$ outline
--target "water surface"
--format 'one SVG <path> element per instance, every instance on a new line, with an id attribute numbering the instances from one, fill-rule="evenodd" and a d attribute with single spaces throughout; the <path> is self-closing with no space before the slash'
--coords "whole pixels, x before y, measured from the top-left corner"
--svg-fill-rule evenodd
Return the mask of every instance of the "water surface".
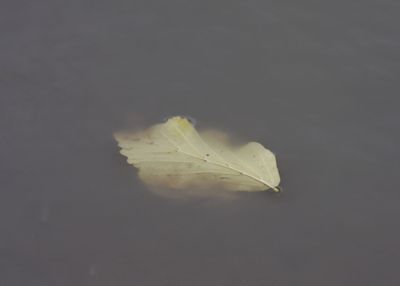
<path id="1" fill-rule="evenodd" d="M 336 1 L 324 4 L 316 1 L 222 1 L 114 1 L 106 3 L 84 3 L 80 1 L 44 1 L 5 1 L 0 13 L 0 125 L 1 129 L 0 152 L 0 285 L 210 285 L 399 285 L 400 234 L 399 225 L 399 103 L 399 4 L 395 1 Z M 136 177 L 135 171 L 119 153 L 111 133 L 125 127 L 150 125 L 174 114 L 190 115 L 202 124 L 231 132 L 245 139 L 261 142 L 276 153 L 284 190 L 280 196 L 269 192 L 242 195 L 234 202 L 208 199 L 184 201 L 166 199 L 149 192 Z"/>

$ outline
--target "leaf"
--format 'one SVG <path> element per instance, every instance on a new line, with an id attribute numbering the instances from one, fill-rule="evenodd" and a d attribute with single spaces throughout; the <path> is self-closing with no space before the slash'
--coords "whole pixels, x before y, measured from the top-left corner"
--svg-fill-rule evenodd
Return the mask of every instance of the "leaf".
<path id="1" fill-rule="evenodd" d="M 251 142 L 239 147 L 230 146 L 226 135 L 220 132 L 211 131 L 198 133 L 190 121 L 186 117 L 176 116 L 163 123 L 155 125 L 143 132 L 131 133 L 118 133 L 114 135 L 121 148 L 120 153 L 126 156 L 128 163 L 133 165 L 139 169 L 139 176 L 147 185 L 168 187 L 174 189 L 186 189 L 193 188 L 200 189 L 219 188 L 238 191 L 260 191 L 269 189 L 279 191 L 280 178 L 274 154 L 259 143 Z"/>

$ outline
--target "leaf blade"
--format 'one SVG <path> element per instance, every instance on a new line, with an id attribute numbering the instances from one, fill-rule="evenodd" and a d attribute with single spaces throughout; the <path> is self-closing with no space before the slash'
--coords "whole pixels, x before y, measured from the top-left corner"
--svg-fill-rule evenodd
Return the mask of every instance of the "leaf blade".
<path id="1" fill-rule="evenodd" d="M 155 125 L 146 131 L 133 134 L 116 133 L 114 136 L 121 148 L 120 153 L 127 157 L 128 162 L 138 168 L 140 178 L 149 185 L 157 184 L 179 189 L 195 187 L 205 188 L 218 187 L 229 190 L 256 191 L 271 189 L 276 191 L 281 179 L 276 164 L 276 159 L 273 153 L 258 143 L 252 142 L 238 148 L 233 148 L 222 141 L 199 133 L 186 117 L 174 116 L 164 123 Z"/>

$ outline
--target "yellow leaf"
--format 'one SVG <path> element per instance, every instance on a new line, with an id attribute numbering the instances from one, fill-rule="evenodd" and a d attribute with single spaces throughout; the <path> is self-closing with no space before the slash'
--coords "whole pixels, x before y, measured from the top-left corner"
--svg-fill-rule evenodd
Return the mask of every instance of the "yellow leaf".
<path id="1" fill-rule="evenodd" d="M 179 116 L 171 117 L 167 122 L 155 125 L 142 132 L 132 133 L 118 133 L 114 135 L 121 148 L 121 154 L 127 157 L 127 161 L 139 169 L 139 176 L 147 185 L 165 187 L 175 189 L 204 189 L 217 188 L 235 191 L 261 191 L 269 189 L 279 191 L 280 178 L 274 154 L 259 143 L 251 142 L 239 147 L 233 147 L 228 144 L 226 136 L 220 132 L 198 132 L 187 118 Z"/>

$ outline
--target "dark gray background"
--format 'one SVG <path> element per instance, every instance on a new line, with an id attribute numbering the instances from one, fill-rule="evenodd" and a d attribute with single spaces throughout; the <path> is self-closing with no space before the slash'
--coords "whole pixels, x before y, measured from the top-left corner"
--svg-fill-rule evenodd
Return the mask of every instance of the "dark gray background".
<path id="1" fill-rule="evenodd" d="M 399 1 L 142 1 L 1 1 L 0 18 L 0 183 L 0 286 L 61 285 L 317 285 L 400 285 L 399 173 L 400 11 Z M 111 133 L 126 126 L 153 124 L 174 113 L 190 115 L 203 124 L 230 131 L 246 139 L 262 142 L 277 154 L 285 192 L 280 197 L 268 192 L 242 195 L 235 201 L 195 200 L 183 202 L 161 198 L 148 191 L 138 180 L 134 170 L 119 154 Z"/>

